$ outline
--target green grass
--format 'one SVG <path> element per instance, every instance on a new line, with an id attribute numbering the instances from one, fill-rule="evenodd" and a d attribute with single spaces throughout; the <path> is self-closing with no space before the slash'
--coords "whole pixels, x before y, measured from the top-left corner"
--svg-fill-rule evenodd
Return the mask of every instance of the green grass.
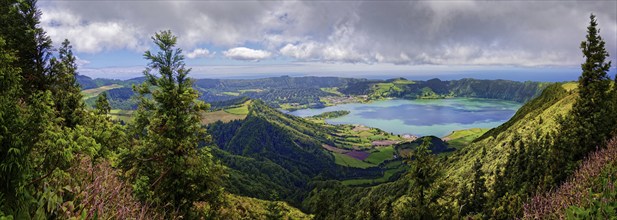
<path id="1" fill-rule="evenodd" d="M 322 91 L 327 92 L 333 94 L 337 96 L 344 96 L 344 94 L 342 94 L 342 93 L 338 91 L 338 87 L 329 87 L 325 88 L 320 88 Z"/>
<path id="2" fill-rule="evenodd" d="M 406 170 L 406 165 L 403 165 L 401 161 L 394 161 L 389 163 L 384 167 L 389 168 L 391 168 L 385 171 L 383 176 L 378 178 L 372 179 L 350 179 L 341 181 L 343 185 L 349 186 L 360 185 L 375 184 L 384 183 L 388 181 L 393 175 L 398 173 L 403 172 Z"/>
<path id="3" fill-rule="evenodd" d="M 561 86 L 567 91 L 570 91 L 576 89 L 578 87 L 578 83 L 574 82 L 568 82 L 570 83 L 565 83 Z"/>
<path id="4" fill-rule="evenodd" d="M 389 147 L 385 147 L 379 148 L 374 152 L 369 155 L 370 156 L 365 159 L 365 161 L 376 165 L 380 164 L 386 160 L 392 159 L 394 154 L 394 148 L 391 146 L 387 146 Z"/>
<path id="5" fill-rule="evenodd" d="M 294 110 L 307 108 L 310 106 L 308 105 L 299 105 L 296 103 L 283 103 L 279 105 L 280 108 L 284 110 Z"/>
<path id="6" fill-rule="evenodd" d="M 453 147 L 459 149 L 468 145 L 474 140 L 482 135 L 490 129 L 473 128 L 471 129 L 452 131 L 454 132 L 443 138 L 449 141 L 446 142 L 448 143 L 450 147 Z"/>
<path id="7" fill-rule="evenodd" d="M 223 213 L 227 213 L 227 218 L 232 219 L 262 219 L 269 214 L 268 208 L 272 203 L 276 203 L 281 212 L 283 219 L 313 219 L 314 215 L 309 215 L 283 201 L 274 201 L 264 200 L 248 197 L 231 194 L 225 194 L 226 201 L 224 206 L 222 206 Z"/>
<path id="8" fill-rule="evenodd" d="M 220 120 L 220 121 L 224 122 L 228 122 L 234 120 L 241 120 L 246 118 L 246 115 L 239 115 L 228 113 L 227 112 L 223 110 L 218 110 L 220 111 L 209 112 L 203 113 L 201 123 L 205 125 L 206 124 L 210 124 Z"/>
<path id="9" fill-rule="evenodd" d="M 356 137 L 346 137 L 348 138 L 344 138 L 349 142 L 352 142 L 357 143 L 361 142 L 361 139 Z"/>
<path id="10" fill-rule="evenodd" d="M 372 141 L 379 140 L 385 140 L 389 137 L 383 136 L 385 135 L 381 135 L 377 134 L 379 135 L 373 135 L 367 138 Z"/>
<path id="11" fill-rule="evenodd" d="M 375 128 L 366 128 L 366 130 L 354 130 L 355 126 L 351 125 L 336 125 L 337 130 L 335 139 L 334 137 L 335 146 L 341 148 L 347 148 L 358 147 L 364 149 L 372 148 L 372 141 L 379 140 L 391 140 L 398 141 L 403 139 L 397 135 L 392 135 Z"/>
<path id="12" fill-rule="evenodd" d="M 360 137 L 367 138 L 373 136 L 373 133 L 369 131 L 363 131 L 357 134 Z"/>
<path id="13" fill-rule="evenodd" d="M 242 106 L 228 109 L 223 110 L 225 111 L 225 112 L 236 115 L 246 115 L 249 113 L 248 106 L 250 101 L 245 102 Z"/>
<path id="14" fill-rule="evenodd" d="M 396 79 L 398 80 L 394 80 L 393 83 L 395 84 L 404 85 L 415 84 L 415 82 L 413 81 L 408 80 Z"/>
<path id="15" fill-rule="evenodd" d="M 331 152 L 333 156 L 334 154 L 335 159 L 335 163 L 342 166 L 354 167 L 359 168 L 364 168 L 373 167 L 376 165 L 368 163 L 343 154 Z"/>
<path id="16" fill-rule="evenodd" d="M 209 112 L 202 114 L 203 117 L 201 121 L 202 124 L 208 124 L 213 123 L 217 121 L 228 122 L 234 120 L 240 120 L 245 119 L 249 112 L 248 107 L 252 101 L 247 101 L 240 106 L 222 110 L 217 111 Z"/>
<path id="17" fill-rule="evenodd" d="M 84 90 L 82 91 L 83 97 L 83 99 L 86 99 L 98 96 L 100 93 L 113 89 L 117 88 L 121 88 L 124 86 L 116 84 L 111 84 L 113 85 L 103 86 L 96 88 Z"/>
<path id="18" fill-rule="evenodd" d="M 230 96 L 238 96 L 241 94 L 238 92 L 223 92 L 222 94 Z"/>

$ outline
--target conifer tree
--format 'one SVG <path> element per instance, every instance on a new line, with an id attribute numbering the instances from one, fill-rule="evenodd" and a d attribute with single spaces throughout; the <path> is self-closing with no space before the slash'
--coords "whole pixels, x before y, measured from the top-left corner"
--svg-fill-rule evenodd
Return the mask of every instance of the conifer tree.
<path id="1" fill-rule="evenodd" d="M 609 55 L 605 48 L 605 42 L 599 34 L 598 24 L 595 15 L 590 15 L 590 21 L 587 31 L 586 40 L 581 43 L 580 47 L 585 58 L 585 62 L 581 65 L 582 73 L 578 81 L 578 96 L 569 115 L 560 120 L 560 125 L 562 129 L 556 142 L 551 148 L 551 157 L 550 159 L 551 171 L 556 182 L 562 181 L 576 168 L 576 161 L 580 160 L 589 152 L 603 145 L 613 129 L 614 123 L 611 105 L 610 79 L 607 73 L 611 66 L 611 62 L 606 60 Z"/>
<path id="2" fill-rule="evenodd" d="M 485 184 L 484 172 L 482 170 L 482 163 L 478 157 L 474 163 L 472 167 L 473 173 L 473 178 L 471 192 L 472 196 L 471 197 L 470 205 L 470 209 L 475 211 L 477 213 L 482 211 L 484 207 L 486 200 L 485 194 L 487 191 Z"/>
<path id="3" fill-rule="evenodd" d="M 3 0 L 2 3 L 3 10 L 7 12 L 3 25 L 0 29 L 5 38 L 8 47 L 14 49 L 17 57 L 16 66 L 21 69 L 23 90 L 23 97 L 27 98 L 38 91 L 44 91 L 48 89 L 52 83 L 49 78 L 51 68 L 50 61 L 53 49 L 51 40 L 44 30 L 40 26 L 40 21 L 41 11 L 36 7 L 37 0 L 25 0 L 21 1 L 11 0 Z"/>
<path id="4" fill-rule="evenodd" d="M 402 212 L 394 214 L 400 218 L 407 219 L 432 219 L 437 218 L 433 203 L 441 196 L 439 193 L 431 193 L 431 188 L 435 182 L 439 174 L 437 165 L 430 149 L 431 143 L 431 137 L 425 137 L 422 144 L 417 147 L 410 162 L 411 169 L 408 174 L 410 179 L 409 198 L 401 205 L 406 207 L 402 210 L 396 212 Z"/>
<path id="5" fill-rule="evenodd" d="M 572 114 L 580 128 L 578 133 L 580 138 L 576 144 L 583 148 L 576 152 L 577 156 L 582 157 L 587 152 L 596 148 L 597 144 L 602 144 L 610 131 L 613 123 L 603 118 L 609 113 L 607 105 L 610 99 L 609 93 L 610 81 L 608 74 L 611 65 L 611 61 L 605 62 L 609 55 L 605 48 L 605 43 L 601 36 L 599 35 L 600 31 L 597 27 L 597 21 L 595 15 L 590 15 L 590 23 L 587 29 L 586 41 L 581 42 L 581 49 L 586 60 L 581 66 L 583 72 L 579 79 L 579 96 L 573 108 Z"/>
<path id="6" fill-rule="evenodd" d="M 8 214 L 14 211 L 19 205 L 24 203 L 21 195 L 25 193 L 23 189 L 24 184 L 27 180 L 27 173 L 29 170 L 30 162 L 26 156 L 30 143 L 28 137 L 24 135 L 27 132 L 19 132 L 24 130 L 27 123 L 26 118 L 25 109 L 19 105 L 21 92 L 21 78 L 19 68 L 14 65 L 16 58 L 13 51 L 9 50 L 4 39 L 0 35 L 0 141 L 0 213 L 4 212 Z"/>
<path id="7" fill-rule="evenodd" d="M 84 106 L 82 99 L 81 89 L 76 80 L 77 70 L 76 58 L 73 54 L 72 47 L 66 38 L 59 50 L 59 55 L 58 59 L 52 58 L 51 62 L 52 66 L 52 73 L 49 77 L 49 80 L 53 83 L 51 87 L 54 99 L 55 108 L 59 116 L 64 119 L 63 124 L 72 128 L 81 122 L 83 116 Z"/>
<path id="8" fill-rule="evenodd" d="M 107 94 L 106 92 L 102 92 L 97 98 L 97 100 L 95 104 L 95 106 L 97 114 L 104 115 L 106 115 L 110 113 L 111 109 L 111 107 L 108 101 Z"/>
<path id="9" fill-rule="evenodd" d="M 149 61 L 145 71 L 146 81 L 140 86 L 133 87 L 138 94 L 139 104 L 133 128 L 138 143 L 130 153 L 123 156 L 123 163 L 134 182 L 135 193 L 142 199 L 160 206 L 170 205 L 184 213 L 189 213 L 195 201 L 207 201 L 211 208 L 215 209 L 219 202 L 221 192 L 220 181 L 222 177 L 222 167 L 214 162 L 207 148 L 198 148 L 199 143 L 210 143 L 210 138 L 200 124 L 201 113 L 210 106 L 198 100 L 198 92 L 192 88 L 192 81 L 187 77 L 190 69 L 185 68 L 181 49 L 175 47 L 177 39 L 170 31 L 161 31 L 152 37 L 154 44 L 158 46 L 159 52 L 145 51 L 144 58 Z M 152 98 L 147 97 L 150 93 Z"/>

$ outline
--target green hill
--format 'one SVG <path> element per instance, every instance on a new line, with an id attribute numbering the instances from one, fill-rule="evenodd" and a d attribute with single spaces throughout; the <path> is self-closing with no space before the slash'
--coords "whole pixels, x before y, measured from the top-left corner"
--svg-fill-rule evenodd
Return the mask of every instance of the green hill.
<path id="1" fill-rule="evenodd" d="M 404 155 L 409 154 L 409 152 L 416 150 L 416 148 L 422 144 L 425 138 L 429 139 L 431 143 L 430 148 L 429 148 L 433 154 L 437 154 L 441 153 L 450 152 L 455 150 L 454 148 L 450 148 L 446 142 L 439 138 L 434 136 L 428 136 L 426 137 L 417 139 L 411 142 L 406 142 L 394 145 L 398 155 Z"/>
<path id="2" fill-rule="evenodd" d="M 214 107 L 236 100 L 249 98 L 262 100 L 270 106 L 291 110 L 311 107 L 315 108 L 322 107 L 330 103 L 323 98 L 330 98 L 360 101 L 367 99 L 374 100 L 386 98 L 421 99 L 428 99 L 458 97 L 488 98 L 524 102 L 534 98 L 551 83 L 531 82 L 521 82 L 505 80 L 489 80 L 467 79 L 444 81 L 437 78 L 425 81 L 411 80 L 400 78 L 385 80 L 374 80 L 333 77 L 293 77 L 283 76 L 257 79 L 194 79 L 194 88 L 201 93 L 200 99 L 212 103 Z M 86 104 L 93 106 L 96 94 L 108 90 L 112 108 L 131 110 L 136 109 L 136 104 L 130 99 L 134 94 L 131 88 L 133 84 L 139 84 L 143 82 L 143 77 L 126 80 L 98 79 L 92 79 L 86 76 L 79 76 L 77 80 L 86 95 Z"/>
<path id="3" fill-rule="evenodd" d="M 551 131 L 555 131 L 558 125 L 556 121 L 558 115 L 567 114 L 574 103 L 576 96 L 575 89 L 576 83 L 557 83 L 549 86 L 541 95 L 527 103 L 507 122 L 500 126 L 490 130 L 467 146 L 448 155 L 438 159 L 439 169 L 443 175 L 436 181 L 438 186 L 435 190 L 443 191 L 447 195 L 436 202 L 445 216 L 456 216 L 458 212 L 457 196 L 461 193 L 459 188 L 461 184 L 469 184 L 473 176 L 472 166 L 477 158 L 484 162 L 482 168 L 488 179 L 488 188 L 494 181 L 494 174 L 497 168 L 502 166 L 506 163 L 509 153 L 514 147 L 510 144 L 514 138 L 525 140 L 535 140 Z M 403 177 L 393 182 L 367 187 L 358 187 L 346 186 L 337 182 L 329 181 L 318 184 L 303 203 L 305 209 L 319 217 L 336 219 L 344 217 L 364 219 L 369 218 L 380 218 L 385 219 L 394 218 L 392 211 L 408 189 L 410 179 Z M 440 143 L 441 139 L 433 137 L 431 141 L 440 149 L 449 149 L 446 144 Z M 412 148 L 420 143 L 399 144 L 398 149 Z M 336 207 L 345 207 L 341 210 L 335 211 Z M 323 201 L 335 201 L 325 205 Z"/>
<path id="4" fill-rule="evenodd" d="M 270 107 L 263 102 L 255 99 L 249 106 L 249 112 L 245 120 L 238 120 L 227 123 L 217 122 L 210 125 L 208 129 L 219 149 L 214 151 L 215 155 L 230 169 L 230 180 L 226 187 L 232 193 L 265 199 L 275 196 L 298 205 L 310 190 L 308 183 L 314 179 L 344 179 L 360 177 L 380 177 L 382 170 L 379 166 L 362 169 L 337 165 L 334 156 L 322 147 L 323 144 L 335 145 L 332 134 L 337 132 L 336 126 L 318 124 L 302 118 L 288 115 Z"/>
<path id="5" fill-rule="evenodd" d="M 497 167 L 504 164 L 508 157 L 509 151 L 513 149 L 512 142 L 515 138 L 530 142 L 547 135 L 550 132 L 555 132 L 558 126 L 556 119 L 559 116 L 567 115 L 575 101 L 577 95 L 574 91 L 575 83 L 562 83 L 549 86 L 541 95 L 522 106 L 510 120 L 496 128 L 490 130 L 476 140 L 471 144 L 455 154 L 452 159 L 445 172 L 449 174 L 446 179 L 449 181 L 466 181 L 468 176 L 471 171 L 471 166 L 476 159 L 480 158 L 484 163 L 484 169 L 486 173 L 491 173 L 495 172 Z M 486 155 L 482 157 L 482 151 L 485 151 Z M 489 181 L 489 185 L 493 182 Z"/>
<path id="6" fill-rule="evenodd" d="M 367 95 L 370 99 L 391 98 L 404 98 L 409 99 L 463 97 L 485 98 L 507 100 L 521 102 L 525 102 L 539 95 L 542 90 L 547 87 L 551 83 L 531 82 L 521 82 L 505 80 L 490 80 L 466 79 L 447 81 L 443 81 L 439 79 L 433 79 L 425 81 L 412 81 L 401 78 L 382 81 L 380 80 L 364 81 L 351 81 L 344 87 L 338 90 L 342 93 L 348 95 Z"/>

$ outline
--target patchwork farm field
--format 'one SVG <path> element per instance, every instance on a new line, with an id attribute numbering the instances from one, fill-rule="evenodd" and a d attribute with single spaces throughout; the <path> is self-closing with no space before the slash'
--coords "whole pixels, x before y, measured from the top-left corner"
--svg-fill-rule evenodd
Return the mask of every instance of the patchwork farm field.
<path id="1" fill-rule="evenodd" d="M 248 107 L 252 101 L 248 101 L 239 106 L 216 111 L 203 113 L 202 124 L 209 124 L 213 123 L 217 121 L 228 122 L 234 120 L 240 120 L 245 119 L 249 112 Z"/>
<path id="2" fill-rule="evenodd" d="M 377 166 L 374 164 L 368 163 L 361 160 L 359 160 L 353 157 L 346 154 L 336 153 L 332 152 L 332 155 L 334 155 L 335 161 L 335 163 L 344 166 L 360 168 L 367 168 Z"/>
<path id="3" fill-rule="evenodd" d="M 364 161 L 374 164 L 380 164 L 385 161 L 388 160 L 393 159 L 394 153 L 394 149 L 391 145 L 386 147 L 382 147 L 377 149 L 371 153 L 370 154 Z"/>
<path id="4" fill-rule="evenodd" d="M 391 179 L 390 178 L 396 174 L 398 174 L 403 173 L 406 169 L 407 171 L 408 166 L 403 163 L 402 161 L 399 160 L 395 161 L 389 162 L 383 167 L 387 169 L 384 172 L 383 176 L 378 178 L 372 179 L 353 179 L 343 180 L 341 184 L 349 186 L 364 185 L 371 185 L 375 184 L 384 183 Z"/>

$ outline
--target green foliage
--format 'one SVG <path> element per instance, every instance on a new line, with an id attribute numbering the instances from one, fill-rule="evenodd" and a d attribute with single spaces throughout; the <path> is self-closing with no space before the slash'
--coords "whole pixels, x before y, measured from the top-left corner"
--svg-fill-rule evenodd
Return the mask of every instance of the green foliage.
<path id="1" fill-rule="evenodd" d="M 25 0 L 23 1 L 11 0 L 2 1 L 1 11 L 3 15 L 2 24 L 0 27 L 0 35 L 4 36 L 8 48 L 15 50 L 15 54 L 19 59 L 15 61 L 14 66 L 21 69 L 22 79 L 22 98 L 28 98 L 38 91 L 44 91 L 50 89 L 51 83 L 51 67 L 50 60 L 53 51 L 51 39 L 47 36 L 45 31 L 40 26 L 40 19 L 41 13 L 36 6 L 37 0 Z"/>
<path id="2" fill-rule="evenodd" d="M 235 108 L 225 109 L 224 111 L 231 114 L 240 115 L 247 115 L 249 111 L 248 108 L 248 100 L 247 102 L 240 106 Z"/>
<path id="3" fill-rule="evenodd" d="M 316 115 L 310 117 L 314 118 L 319 119 L 324 119 L 335 118 L 343 116 L 350 114 L 350 111 L 344 110 L 338 110 L 340 111 L 334 111 L 326 112 Z"/>
<path id="4" fill-rule="evenodd" d="M 570 206 L 566 211 L 566 215 L 567 219 L 617 219 L 616 212 L 617 214 L 617 192 L 614 185 L 616 179 L 613 175 L 616 170 L 612 170 L 612 173 L 598 178 L 601 182 L 599 187 L 590 188 L 588 193 L 589 199 L 588 197 L 589 204 L 582 207 L 576 206 Z M 612 168 L 615 169 L 614 165 Z"/>
<path id="5" fill-rule="evenodd" d="M 0 149 L 0 182 L 3 183 L 0 187 L 0 211 L 9 214 L 16 212 L 15 210 L 26 203 L 22 195 L 28 193 L 23 187 L 26 183 L 28 173 L 32 165 L 27 157 L 30 146 L 35 143 L 28 136 L 30 133 L 15 131 L 26 131 L 29 117 L 27 107 L 23 107 L 19 105 L 21 92 L 21 83 L 20 68 L 13 66 L 16 59 L 13 52 L 8 49 L 4 39 L 0 35 L 0 142 L 2 147 Z"/>
<path id="6" fill-rule="evenodd" d="M 474 163 L 472 167 L 473 173 L 473 177 L 471 187 L 463 186 L 463 188 L 459 197 L 460 215 L 464 216 L 473 213 L 483 213 L 485 204 L 487 202 L 486 193 L 488 192 L 487 188 L 485 184 L 486 180 L 484 177 L 484 173 L 482 170 L 482 163 L 478 157 Z"/>
<path id="7" fill-rule="evenodd" d="M 566 212 L 567 219 L 617 219 L 617 216 L 614 215 L 617 211 L 617 202 L 615 202 L 615 194 L 611 195 L 602 195 L 601 199 L 612 199 L 612 201 L 607 202 L 599 200 L 593 200 L 593 205 L 587 208 L 582 208 L 574 206 L 569 207 Z"/>
<path id="8" fill-rule="evenodd" d="M 395 151 L 400 155 L 404 157 L 410 155 L 405 155 L 411 150 L 417 150 L 418 147 L 422 145 L 427 141 L 431 142 L 429 143 L 429 149 L 433 154 L 437 154 L 441 153 L 454 151 L 455 149 L 449 147 L 447 143 L 440 138 L 433 136 L 425 136 L 425 137 L 417 139 L 411 142 L 405 142 L 394 145 Z"/>
<path id="9" fill-rule="evenodd" d="M 554 84 L 549 86 L 544 90 L 542 91 L 541 95 L 536 98 L 531 100 L 521 107 L 510 120 L 499 126 L 490 130 L 474 141 L 478 142 L 492 136 L 494 139 L 498 134 L 509 133 L 514 133 L 508 131 L 515 129 L 516 124 L 523 122 L 527 118 L 543 117 L 553 119 L 554 115 L 544 115 L 545 111 L 555 105 L 564 100 L 565 97 L 569 95 L 568 91 L 563 87 L 568 84 Z M 558 114 L 563 114 L 568 112 L 558 112 Z"/>
<path id="10" fill-rule="evenodd" d="M 430 148 L 432 144 L 431 138 L 425 137 L 421 145 L 417 147 L 409 163 L 411 168 L 409 171 L 408 175 L 410 179 L 409 195 L 408 199 L 401 200 L 405 207 L 397 212 L 399 216 L 405 219 L 433 219 L 437 217 L 434 204 L 441 194 L 437 193 L 431 193 L 430 188 L 433 185 L 440 174 L 435 159 L 432 155 Z"/>
<path id="11" fill-rule="evenodd" d="M 266 219 L 269 220 L 279 220 L 283 219 L 284 215 L 283 214 L 280 206 L 275 202 L 272 202 L 268 204 L 267 208 Z"/>
<path id="12" fill-rule="evenodd" d="M 163 31 L 155 34 L 152 39 L 159 49 L 156 53 L 145 51 L 144 56 L 149 62 L 145 72 L 146 79 L 145 83 L 133 88 L 138 92 L 139 108 L 135 114 L 134 135 L 137 139 L 136 145 L 122 156 L 122 167 L 126 170 L 126 174 L 133 182 L 136 195 L 141 199 L 161 207 L 170 206 L 188 215 L 195 201 L 206 201 L 213 211 L 220 203 L 222 189 L 220 185 L 223 175 L 223 168 L 215 162 L 207 148 L 198 149 L 199 142 L 210 142 L 210 138 L 200 124 L 201 117 L 200 113 L 209 108 L 207 104 L 197 100 L 198 94 L 192 87 L 192 81 L 187 78 L 190 69 L 185 68 L 181 49 L 175 47 L 177 38 L 169 31 Z M 145 96 L 151 95 L 152 99 Z M 152 71 L 158 71 L 158 75 Z"/>
<path id="13" fill-rule="evenodd" d="M 111 110 L 111 107 L 107 99 L 107 94 L 106 92 L 102 92 L 102 93 L 98 95 L 97 100 L 95 106 L 95 108 L 98 114 L 103 115 L 109 114 Z"/>
<path id="14" fill-rule="evenodd" d="M 554 165 L 552 170 L 557 181 L 563 181 L 570 174 L 574 171 L 577 162 L 581 160 L 585 155 L 604 143 L 615 128 L 616 115 L 612 110 L 610 83 L 610 79 L 607 74 L 612 62 L 605 62 L 609 54 L 604 47 L 605 43 L 599 34 L 599 30 L 597 27 L 597 22 L 593 13 L 590 17 L 590 23 L 587 29 L 586 41 L 581 42 L 581 48 L 586 60 L 581 66 L 583 72 L 579 79 L 578 97 L 572 109 L 572 113 L 561 120 L 560 125 L 563 130 L 560 132 L 557 143 L 552 146 L 551 165 Z"/>
<path id="15" fill-rule="evenodd" d="M 76 81 L 77 70 L 76 57 L 73 55 L 72 48 L 69 41 L 65 40 L 59 50 L 59 55 L 58 59 L 54 58 L 51 59 L 52 73 L 51 90 L 53 94 L 55 107 L 60 117 L 64 119 L 63 124 L 72 128 L 81 122 L 83 115 L 84 104 L 82 100 L 81 90 L 79 85 Z"/>
<path id="16" fill-rule="evenodd" d="M 278 201 L 270 201 L 228 194 L 226 197 L 226 205 L 222 208 L 221 213 L 218 217 L 221 219 L 254 219 L 258 220 L 275 219 L 312 219 L 312 215 L 308 215 L 284 202 Z"/>
<path id="17" fill-rule="evenodd" d="M 442 139 L 446 141 L 447 141 L 448 146 L 453 148 L 460 149 L 467 146 L 475 140 L 481 136 L 489 130 L 490 129 L 473 128 L 471 129 L 470 129 L 454 131 L 450 134 Z"/>
<path id="18" fill-rule="evenodd" d="M 89 154 L 96 151 L 99 146 L 93 139 L 84 134 L 84 127 L 79 124 L 78 113 L 83 111 L 78 100 L 65 102 L 55 93 L 61 88 L 65 89 L 67 101 L 75 93 L 79 94 L 79 87 L 70 88 L 70 83 L 64 84 L 55 82 L 70 82 L 72 76 L 69 71 L 56 75 L 53 67 L 59 70 L 60 65 L 55 58 L 51 60 L 51 42 L 42 29 L 37 25 L 40 13 L 36 7 L 36 1 L 3 1 L 1 10 L 7 13 L 2 15 L 4 24 L 0 29 L 0 88 L 0 112 L 2 123 L 0 130 L 0 141 L 2 145 L 0 152 L 0 167 L 2 187 L 0 191 L 0 210 L 5 214 L 11 215 L 19 219 L 26 218 L 41 218 L 58 213 L 57 207 L 68 197 L 61 189 L 70 178 L 66 173 L 77 154 Z M 60 52 L 60 59 L 66 64 L 70 63 L 70 48 L 66 42 Z"/>
<path id="19" fill-rule="evenodd" d="M 365 160 L 366 161 L 373 164 L 380 164 L 385 161 L 393 159 L 394 152 L 394 148 L 391 146 L 387 146 L 389 147 L 383 147 L 379 148 L 372 152 L 371 153 Z"/>
<path id="20" fill-rule="evenodd" d="M 333 157 L 334 155 L 335 163 L 342 166 L 345 166 L 357 168 L 364 168 L 373 167 L 376 165 L 374 164 L 368 163 L 364 161 L 360 160 L 344 154 L 332 152 Z"/>
<path id="21" fill-rule="evenodd" d="M 408 167 L 406 164 L 404 164 L 399 160 L 395 161 L 392 161 L 384 165 L 384 169 L 387 169 L 383 172 L 383 176 L 376 178 L 349 179 L 341 181 L 343 185 L 350 186 L 364 186 L 375 185 L 391 181 L 397 180 L 401 175 L 407 171 Z"/>
<path id="22" fill-rule="evenodd" d="M 469 97 L 486 98 L 506 100 L 521 102 L 526 102 L 539 95 L 550 83 L 530 82 L 531 81 L 523 82 L 519 82 L 504 80 L 485 80 L 465 79 L 450 81 L 449 87 L 450 93 L 457 97 Z"/>
<path id="23" fill-rule="evenodd" d="M 487 80 L 465 79 L 449 81 L 442 81 L 438 79 L 433 79 L 426 81 L 409 81 L 402 79 L 396 79 L 383 81 L 379 80 L 370 81 L 366 80 L 362 81 L 351 81 L 344 87 L 338 90 L 347 95 L 366 95 L 373 99 L 388 98 L 408 98 L 412 99 L 423 98 L 471 97 L 509 100 L 521 102 L 525 102 L 540 94 L 541 91 L 549 85 L 548 83 L 528 82 L 519 82 L 504 80 Z"/>

